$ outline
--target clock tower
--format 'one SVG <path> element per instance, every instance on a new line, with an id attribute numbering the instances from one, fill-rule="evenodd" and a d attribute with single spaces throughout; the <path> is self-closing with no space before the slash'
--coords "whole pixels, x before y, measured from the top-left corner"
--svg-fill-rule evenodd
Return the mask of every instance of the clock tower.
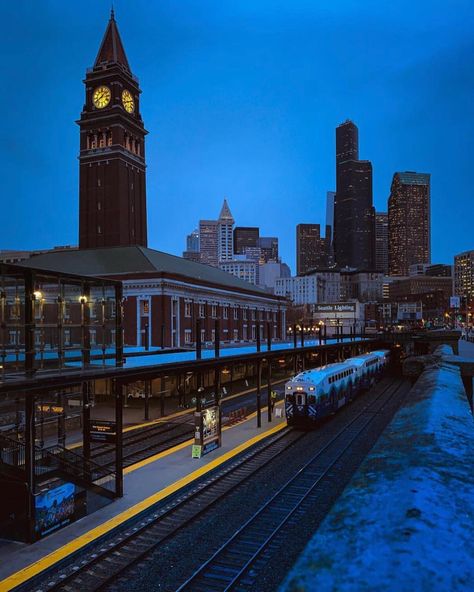
<path id="1" fill-rule="evenodd" d="M 138 80 L 132 73 L 125 53 L 112 9 L 109 22 L 93 67 L 87 70 L 85 81 L 85 103 L 78 124 L 80 128 L 79 181 L 79 245 L 80 249 L 103 247 L 139 245 L 147 247 L 146 186 L 145 141 L 146 132 L 140 113 L 140 90 Z"/>

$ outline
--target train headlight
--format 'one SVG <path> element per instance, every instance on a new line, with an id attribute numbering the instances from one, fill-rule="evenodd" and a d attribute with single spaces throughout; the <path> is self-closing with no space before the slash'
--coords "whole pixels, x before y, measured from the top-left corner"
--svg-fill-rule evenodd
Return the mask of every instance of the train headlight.
<path id="1" fill-rule="evenodd" d="M 285 387 L 288 389 L 286 390 L 291 390 L 292 387 L 290 386 Z"/>
<path id="2" fill-rule="evenodd" d="M 309 389 L 309 391 L 314 391 L 315 389 L 315 387 L 314 386 L 310 386 Z"/>

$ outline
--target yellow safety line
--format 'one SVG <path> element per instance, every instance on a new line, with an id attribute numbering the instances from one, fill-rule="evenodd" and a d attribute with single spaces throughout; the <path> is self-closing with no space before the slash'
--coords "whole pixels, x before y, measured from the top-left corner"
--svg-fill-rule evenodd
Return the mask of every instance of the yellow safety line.
<path id="1" fill-rule="evenodd" d="M 151 506 L 189 484 L 263 439 L 277 432 L 286 427 L 286 422 L 284 421 L 270 429 L 246 441 L 205 465 L 178 480 L 119 514 L 87 532 L 26 567 L 18 571 L 0 582 L 0 592 L 6 592 L 23 583 L 100 537 Z"/>
<path id="2" fill-rule="evenodd" d="M 180 450 L 194 443 L 194 438 L 186 441 L 164 451 L 163 451 L 127 467 L 123 471 L 124 475 L 132 472 L 140 468 Z M 235 424 L 222 427 L 222 431 L 226 431 L 242 424 L 256 417 L 257 413 L 256 411 L 247 416 L 241 421 Z M 262 414 L 268 409 L 264 406 L 261 410 Z M 279 401 L 276 405 L 282 404 L 284 401 Z"/>
<path id="3" fill-rule="evenodd" d="M 127 427 L 123 429 L 123 433 L 160 423 L 165 423 L 173 419 L 193 412 L 192 409 L 186 409 L 170 415 L 145 422 L 140 424 L 136 424 Z M 246 390 L 224 398 L 221 400 L 228 401 L 240 397 L 256 390 L 256 388 L 252 388 Z M 67 446 L 68 449 L 72 449 L 77 448 L 82 446 L 82 442 L 79 442 L 74 444 Z M 276 385 L 286 381 L 286 379 L 282 379 L 271 384 Z"/>

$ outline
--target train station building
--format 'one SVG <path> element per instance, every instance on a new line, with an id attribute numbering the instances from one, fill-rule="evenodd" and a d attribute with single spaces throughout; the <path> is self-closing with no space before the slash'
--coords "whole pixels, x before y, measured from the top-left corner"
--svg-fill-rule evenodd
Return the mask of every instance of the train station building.
<path id="1" fill-rule="evenodd" d="M 27 266 L 63 273 L 73 269 L 80 274 L 122 281 L 124 302 L 124 344 L 128 346 L 171 348 L 194 347 L 196 342 L 196 320 L 201 319 L 201 342 L 210 345 L 215 342 L 215 320 L 219 319 L 219 339 L 224 344 L 233 344 L 257 340 L 257 329 L 262 339 L 266 339 L 269 330 L 273 339 L 284 339 L 286 327 L 285 313 L 286 300 L 213 267 L 140 246 L 127 246 L 90 249 L 57 251 L 35 256 L 26 262 Z M 91 333 L 92 344 L 97 338 L 97 334 Z"/>

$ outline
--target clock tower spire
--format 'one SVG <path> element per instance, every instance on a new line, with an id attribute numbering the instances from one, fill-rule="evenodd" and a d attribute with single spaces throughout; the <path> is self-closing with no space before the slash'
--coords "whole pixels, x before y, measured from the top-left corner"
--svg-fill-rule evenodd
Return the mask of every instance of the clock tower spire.
<path id="1" fill-rule="evenodd" d="M 147 247 L 145 137 L 146 133 L 140 112 L 140 90 L 138 80 L 132 73 L 120 36 L 113 9 L 93 67 L 87 70 L 85 80 L 85 103 L 78 124 L 80 128 L 79 181 L 80 202 L 79 209 L 79 248 L 85 248 L 138 245 Z"/>

